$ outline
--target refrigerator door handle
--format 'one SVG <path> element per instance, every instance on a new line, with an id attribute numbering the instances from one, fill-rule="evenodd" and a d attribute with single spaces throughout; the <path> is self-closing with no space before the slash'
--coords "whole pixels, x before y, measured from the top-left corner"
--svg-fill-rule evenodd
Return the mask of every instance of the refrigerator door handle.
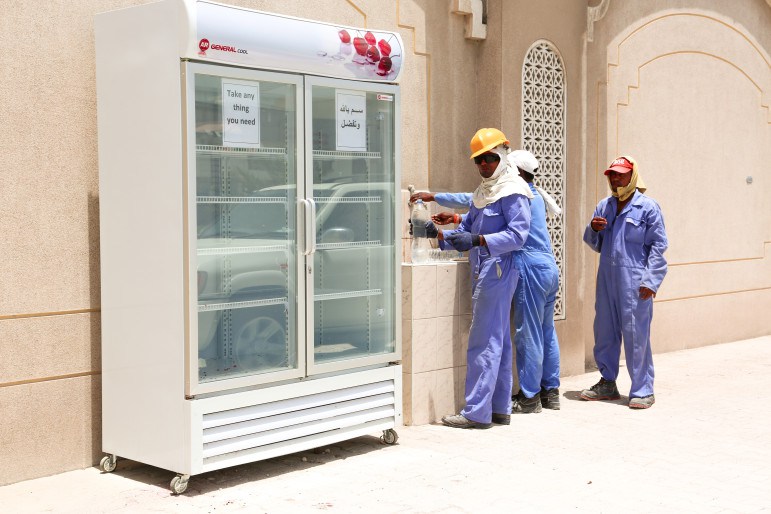
<path id="1" fill-rule="evenodd" d="M 306 233 L 306 240 L 310 243 L 308 247 L 309 249 L 308 255 L 315 253 L 316 249 L 316 202 L 312 199 L 308 199 L 310 207 L 310 216 L 308 216 L 309 220 L 306 220 L 306 227 L 310 227 L 309 228 Z"/>
<path id="2" fill-rule="evenodd" d="M 304 217 L 304 239 L 303 254 L 306 256 L 311 255 L 315 250 L 315 203 L 313 200 L 305 199 L 301 199 L 300 202 L 301 203 Z"/>

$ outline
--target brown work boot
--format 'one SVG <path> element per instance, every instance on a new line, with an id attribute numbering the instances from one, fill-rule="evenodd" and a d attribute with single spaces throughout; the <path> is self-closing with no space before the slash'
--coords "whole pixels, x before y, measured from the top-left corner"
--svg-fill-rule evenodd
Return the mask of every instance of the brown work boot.
<path id="1" fill-rule="evenodd" d="M 602 400 L 616 400 L 620 398 L 620 394 L 617 388 L 615 381 L 611 381 L 601 378 L 599 382 L 588 389 L 583 390 L 580 394 L 581 399 L 589 401 Z"/>
<path id="2" fill-rule="evenodd" d="M 494 424 L 505 425 L 510 425 L 510 421 L 511 417 L 509 414 L 503 414 L 493 413 L 492 416 L 492 421 Z"/>
<path id="3" fill-rule="evenodd" d="M 630 399 L 629 403 L 629 407 L 633 409 L 646 409 L 651 407 L 655 402 L 655 398 L 653 394 L 643 397 L 635 397 Z"/>
<path id="4" fill-rule="evenodd" d="M 526 398 L 521 392 L 512 400 L 512 413 L 517 414 L 538 413 L 542 412 L 540 393 L 538 393 L 531 398 Z"/>
<path id="5" fill-rule="evenodd" d="M 542 388 L 540 394 L 540 398 L 542 407 L 553 410 L 560 410 L 560 400 L 559 389 L 557 388 L 548 389 L 548 390 Z"/>
<path id="6" fill-rule="evenodd" d="M 483 423 L 470 420 L 461 414 L 451 415 L 442 417 L 442 423 L 450 427 L 466 429 L 473 428 L 486 429 L 491 427 L 493 423 Z"/>

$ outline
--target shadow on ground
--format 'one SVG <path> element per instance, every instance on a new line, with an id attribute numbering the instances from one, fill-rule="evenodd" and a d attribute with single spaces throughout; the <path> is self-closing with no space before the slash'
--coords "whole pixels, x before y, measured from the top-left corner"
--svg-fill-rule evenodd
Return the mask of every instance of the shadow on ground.
<path id="1" fill-rule="evenodd" d="M 336 444 L 227 468 L 192 476 L 184 496 L 195 496 L 249 482 L 257 482 L 263 479 L 303 470 L 335 461 L 342 460 L 375 451 L 385 451 L 388 447 L 376 436 L 363 436 Z M 176 476 L 174 472 L 130 460 L 118 458 L 116 469 L 112 472 L 132 481 L 162 488 L 170 492 L 170 482 Z"/>

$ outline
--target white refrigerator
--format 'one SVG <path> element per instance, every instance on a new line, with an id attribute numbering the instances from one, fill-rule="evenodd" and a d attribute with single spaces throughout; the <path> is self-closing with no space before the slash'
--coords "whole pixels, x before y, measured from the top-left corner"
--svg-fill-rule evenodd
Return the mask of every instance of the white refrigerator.
<path id="1" fill-rule="evenodd" d="M 385 444 L 395 444 L 402 420 L 401 313 L 399 208 L 399 75 L 403 64 L 399 34 L 325 24 L 202 1 L 168 0 L 101 14 L 96 17 L 102 344 L 102 470 L 113 471 L 119 456 L 176 472 L 170 489 L 184 493 L 191 475 L 308 449 L 380 431 Z"/>

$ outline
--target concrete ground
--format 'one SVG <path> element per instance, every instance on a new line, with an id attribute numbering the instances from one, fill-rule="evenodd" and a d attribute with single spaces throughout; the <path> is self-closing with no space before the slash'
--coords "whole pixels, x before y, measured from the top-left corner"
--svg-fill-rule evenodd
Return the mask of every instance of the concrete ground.
<path id="1" fill-rule="evenodd" d="M 186 494 L 174 497 L 167 488 L 173 473 L 123 459 L 110 475 L 91 468 L 0 487 L 0 512 L 75 512 L 271 513 L 329 511 L 344 512 L 571 512 L 753 512 L 771 509 L 771 410 L 766 406 L 763 391 L 771 391 L 771 336 L 655 356 L 657 403 L 647 411 L 633 411 L 626 406 L 626 396 L 615 402 L 585 402 L 577 399 L 580 390 L 598 381 L 598 372 L 562 379 L 562 410 L 514 416 L 511 425 L 484 430 L 461 430 L 435 425 L 400 428 L 398 445 L 383 446 L 375 434 L 328 447 L 192 477 Z M 622 394 L 628 392 L 629 378 L 624 368 L 618 382 Z"/>

